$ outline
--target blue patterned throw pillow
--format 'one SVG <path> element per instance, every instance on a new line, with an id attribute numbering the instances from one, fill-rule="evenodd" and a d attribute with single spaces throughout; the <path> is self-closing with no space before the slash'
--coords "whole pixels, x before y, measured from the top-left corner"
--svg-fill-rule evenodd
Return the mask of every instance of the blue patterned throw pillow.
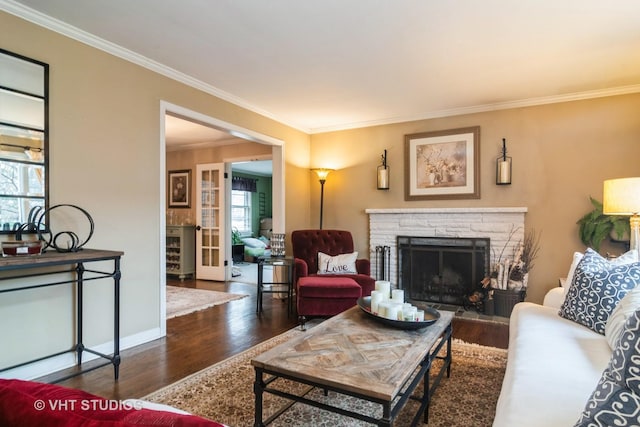
<path id="1" fill-rule="evenodd" d="M 640 420 L 640 309 L 630 316 L 625 325 L 624 330 L 611 357 L 609 364 L 603 373 L 596 388 L 586 405 L 580 419 L 574 427 L 639 426 Z"/>
<path id="2" fill-rule="evenodd" d="M 581 324 L 603 335 L 607 321 L 616 306 L 626 294 L 640 283 L 640 263 L 635 263 L 620 265 L 612 264 L 592 249 L 587 249 L 583 258 L 578 265 L 559 313 L 560 316 Z"/>

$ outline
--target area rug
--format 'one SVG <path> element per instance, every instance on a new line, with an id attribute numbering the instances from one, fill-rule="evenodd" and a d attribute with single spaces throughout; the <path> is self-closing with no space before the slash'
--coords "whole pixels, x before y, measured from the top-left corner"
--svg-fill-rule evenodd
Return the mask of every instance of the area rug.
<path id="1" fill-rule="evenodd" d="M 166 318 L 168 319 L 184 315 L 211 307 L 217 305 L 225 304 L 231 301 L 247 297 L 248 295 L 229 293 L 209 290 L 170 286 L 166 286 Z"/>
<path id="2" fill-rule="evenodd" d="M 295 328 L 236 355 L 144 397 L 143 399 L 170 405 L 233 427 L 252 426 L 254 421 L 254 396 L 253 392 L 254 370 L 249 362 L 253 357 L 303 332 Z M 452 347 L 453 361 L 450 379 L 444 376 L 431 401 L 428 427 L 475 427 L 486 427 L 491 425 L 495 414 L 495 408 L 506 366 L 506 350 L 466 343 L 454 339 Z M 269 425 L 278 426 L 366 426 L 370 424 L 301 404 L 295 404 Z M 339 401 L 344 407 L 380 416 L 380 406 L 354 398 L 330 392 L 325 398 L 320 391 L 313 391 L 309 396 L 327 401 Z M 263 404 L 265 417 L 273 414 L 287 403 L 284 399 L 265 393 Z M 418 403 L 411 400 L 405 406 L 394 425 L 399 426 L 409 425 Z M 279 379 L 288 391 L 303 391 L 301 386 Z M 432 371 L 437 372 L 437 364 Z"/>

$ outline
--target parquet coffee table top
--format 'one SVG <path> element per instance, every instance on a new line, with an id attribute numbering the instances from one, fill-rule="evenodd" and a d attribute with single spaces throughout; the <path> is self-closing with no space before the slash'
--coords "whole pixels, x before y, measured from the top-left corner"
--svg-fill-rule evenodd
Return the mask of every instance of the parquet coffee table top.
<path id="1" fill-rule="evenodd" d="M 384 325 L 369 317 L 356 306 L 325 321 L 302 334 L 254 358 L 251 362 L 255 367 L 282 374 L 364 395 L 370 398 L 391 401 L 397 396 L 405 382 L 411 375 L 453 318 L 454 313 L 442 311 L 440 319 L 426 328 L 415 330 L 401 330 Z"/>

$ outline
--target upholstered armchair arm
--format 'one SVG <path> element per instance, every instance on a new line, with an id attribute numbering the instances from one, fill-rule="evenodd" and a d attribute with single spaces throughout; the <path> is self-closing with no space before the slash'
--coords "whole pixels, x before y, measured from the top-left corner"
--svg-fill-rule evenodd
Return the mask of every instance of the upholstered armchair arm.
<path id="1" fill-rule="evenodd" d="M 356 270 L 359 274 L 370 275 L 370 260 L 368 259 L 357 259 L 356 262 Z"/>
<path id="2" fill-rule="evenodd" d="M 307 263 L 303 260 L 299 258 L 294 258 L 295 266 L 294 265 L 295 271 L 295 272 L 296 282 L 298 277 L 305 277 L 309 275 L 308 267 Z"/>

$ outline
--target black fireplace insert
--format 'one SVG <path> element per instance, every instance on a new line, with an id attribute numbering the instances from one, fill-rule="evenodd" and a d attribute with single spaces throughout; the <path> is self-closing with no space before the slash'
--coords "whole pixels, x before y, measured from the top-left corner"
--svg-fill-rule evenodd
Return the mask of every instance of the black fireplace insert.
<path id="1" fill-rule="evenodd" d="M 489 275 L 490 251 L 490 238 L 412 237 L 408 236 L 397 236 L 398 262 L 398 287 L 405 290 L 405 297 L 411 300 L 457 305 L 464 305 L 465 299 L 476 291 L 482 288 L 481 281 Z"/>

